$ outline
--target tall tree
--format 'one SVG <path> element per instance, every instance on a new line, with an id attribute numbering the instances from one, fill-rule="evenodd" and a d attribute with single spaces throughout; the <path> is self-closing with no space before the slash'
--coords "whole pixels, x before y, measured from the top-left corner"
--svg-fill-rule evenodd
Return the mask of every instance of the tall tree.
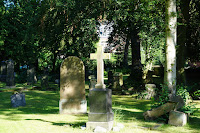
<path id="1" fill-rule="evenodd" d="M 181 0 L 179 3 L 178 10 L 179 14 L 178 15 L 178 24 L 179 22 L 177 29 L 177 62 L 177 84 L 186 84 L 185 66 L 186 58 L 186 48 L 188 41 L 188 35 L 189 17 L 189 9 L 190 1 L 192 0 Z"/>
<path id="2" fill-rule="evenodd" d="M 158 49 L 161 45 L 163 43 L 159 43 L 157 42 L 161 42 L 162 39 L 158 39 L 163 35 L 162 32 L 162 24 L 163 20 L 162 19 L 163 15 L 162 10 L 163 6 L 161 1 L 154 0 L 154 1 L 143 0 L 135 1 L 134 0 L 128 1 L 122 0 L 118 0 L 116 1 L 112 1 L 107 10 L 107 18 L 108 20 L 113 22 L 114 20 L 114 29 L 112 35 L 123 36 L 125 35 L 126 37 L 123 42 L 126 42 L 124 47 L 126 52 L 124 52 L 125 62 L 126 60 L 127 50 L 129 43 L 131 46 L 132 59 L 131 73 L 131 77 L 132 77 L 131 81 L 133 84 L 135 89 L 138 91 L 142 90 L 142 88 L 143 80 L 142 82 L 143 68 L 141 62 L 141 47 L 140 49 L 141 44 L 146 44 L 152 47 L 148 47 L 147 51 L 151 52 L 152 53 L 147 53 L 152 56 L 148 58 L 151 59 L 155 52 L 152 52 L 153 50 Z"/>
<path id="3" fill-rule="evenodd" d="M 169 90 L 172 95 L 175 95 L 176 93 L 176 51 L 177 37 L 176 33 L 177 23 L 177 19 L 176 4 L 176 0 L 166 0 L 166 48 L 165 46 L 166 52 L 165 68 L 164 77 L 164 82 L 166 83 Z"/>

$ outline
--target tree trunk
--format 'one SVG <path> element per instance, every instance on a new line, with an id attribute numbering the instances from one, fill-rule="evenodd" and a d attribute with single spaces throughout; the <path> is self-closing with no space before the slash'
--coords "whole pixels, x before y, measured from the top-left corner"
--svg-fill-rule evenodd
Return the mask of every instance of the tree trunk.
<path id="1" fill-rule="evenodd" d="M 134 28 L 130 31 L 131 35 L 131 45 L 132 57 L 132 61 L 131 78 L 132 79 L 134 86 L 133 85 L 134 89 L 134 90 L 138 91 L 142 91 L 144 88 L 144 86 L 142 76 L 143 73 L 142 72 L 141 58 L 140 51 L 140 41 L 138 33 L 136 28 Z"/>
<path id="2" fill-rule="evenodd" d="M 129 47 L 130 43 L 129 42 L 130 40 L 128 36 L 127 35 L 126 42 L 124 50 L 124 57 L 123 64 L 124 68 L 128 68 L 128 55 Z"/>
<path id="3" fill-rule="evenodd" d="M 186 61 L 186 51 L 187 35 L 187 31 L 189 19 L 189 6 L 190 0 L 184 0 L 182 1 L 181 1 L 179 9 L 180 14 L 179 15 L 178 21 L 180 24 L 178 25 L 177 32 L 178 33 L 177 40 L 177 46 L 178 44 L 177 51 L 177 84 L 186 84 L 186 79 L 184 66 Z"/>
<path id="4" fill-rule="evenodd" d="M 165 48 L 166 52 L 165 69 L 164 78 L 164 82 L 167 86 L 171 94 L 174 95 L 176 94 L 176 47 L 177 39 L 176 33 L 177 21 L 176 4 L 176 0 L 166 0 L 166 46 Z"/>

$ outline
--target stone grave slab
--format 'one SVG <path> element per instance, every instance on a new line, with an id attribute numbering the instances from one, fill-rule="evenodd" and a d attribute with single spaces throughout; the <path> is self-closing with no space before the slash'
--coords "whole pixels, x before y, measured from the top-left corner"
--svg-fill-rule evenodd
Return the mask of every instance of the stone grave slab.
<path id="1" fill-rule="evenodd" d="M 187 115 L 185 113 L 177 111 L 170 111 L 169 115 L 169 119 L 168 124 L 175 126 L 182 126 L 186 125 L 187 121 Z"/>

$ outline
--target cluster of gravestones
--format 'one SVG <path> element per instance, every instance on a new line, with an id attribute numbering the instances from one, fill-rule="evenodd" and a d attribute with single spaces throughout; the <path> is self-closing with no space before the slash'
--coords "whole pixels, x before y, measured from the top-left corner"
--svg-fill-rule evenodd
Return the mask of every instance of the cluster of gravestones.
<path id="1" fill-rule="evenodd" d="M 87 102 L 85 96 L 85 74 L 84 65 L 82 61 L 78 58 L 73 56 L 66 58 L 61 65 L 60 70 L 60 95 L 59 108 L 60 114 L 74 114 L 87 113 Z M 92 81 L 90 86 L 91 88 L 89 94 L 89 103 L 90 111 L 88 114 L 88 121 L 85 126 L 89 129 L 94 129 L 97 127 L 101 127 L 109 131 L 113 128 L 113 123 L 114 115 L 112 111 L 112 91 L 109 89 L 105 88 L 105 86 L 103 82 L 103 76 L 101 72 L 102 68 L 98 66 L 97 71 L 97 81 L 96 81 L 94 76 L 91 76 L 90 80 Z"/>

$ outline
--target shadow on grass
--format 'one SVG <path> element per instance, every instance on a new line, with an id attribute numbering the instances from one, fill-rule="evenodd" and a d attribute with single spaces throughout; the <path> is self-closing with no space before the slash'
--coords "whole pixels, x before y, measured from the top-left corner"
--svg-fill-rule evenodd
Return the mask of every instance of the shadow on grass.
<path id="1" fill-rule="evenodd" d="M 129 96 L 113 96 L 113 109 L 114 107 L 113 112 L 114 110 L 115 114 L 119 115 L 123 115 L 123 120 L 131 120 L 136 119 L 142 121 L 144 121 L 143 113 L 148 110 L 150 109 L 150 103 L 152 103 L 148 100 L 138 100 L 133 98 Z"/>
<path id="2" fill-rule="evenodd" d="M 41 119 L 24 119 L 27 120 L 33 120 L 45 122 L 50 123 L 53 125 L 58 126 L 63 126 L 75 128 L 78 128 L 86 124 L 84 123 L 86 122 L 79 122 L 65 123 L 60 123 L 49 121 L 48 121 Z"/>
<path id="3" fill-rule="evenodd" d="M 189 120 L 188 126 L 193 129 L 198 129 L 200 132 L 200 118 L 196 117 L 190 117 Z"/>

